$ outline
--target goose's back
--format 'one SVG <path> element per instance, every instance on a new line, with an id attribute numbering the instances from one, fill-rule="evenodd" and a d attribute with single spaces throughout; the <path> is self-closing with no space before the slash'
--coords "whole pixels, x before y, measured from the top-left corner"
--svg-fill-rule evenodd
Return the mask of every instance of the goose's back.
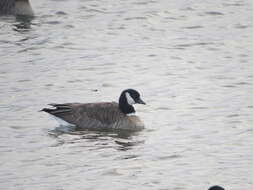
<path id="1" fill-rule="evenodd" d="M 73 118 L 78 118 L 78 120 L 76 123 L 78 127 L 83 128 L 98 128 L 100 129 L 111 128 L 120 120 L 124 119 L 125 115 L 119 110 L 118 105 L 118 104 L 114 102 L 108 103 L 101 102 L 103 103 L 96 103 L 80 104 L 76 106 L 73 110 L 74 113 Z"/>

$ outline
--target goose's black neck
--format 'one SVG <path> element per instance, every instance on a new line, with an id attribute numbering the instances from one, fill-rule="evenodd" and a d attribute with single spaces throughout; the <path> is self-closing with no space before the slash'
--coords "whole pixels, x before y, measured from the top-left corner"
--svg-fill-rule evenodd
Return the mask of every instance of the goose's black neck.
<path id="1" fill-rule="evenodd" d="M 133 106 L 128 104 L 126 97 L 124 93 L 122 93 L 119 99 L 119 107 L 121 111 L 125 114 L 135 113 L 135 110 Z"/>

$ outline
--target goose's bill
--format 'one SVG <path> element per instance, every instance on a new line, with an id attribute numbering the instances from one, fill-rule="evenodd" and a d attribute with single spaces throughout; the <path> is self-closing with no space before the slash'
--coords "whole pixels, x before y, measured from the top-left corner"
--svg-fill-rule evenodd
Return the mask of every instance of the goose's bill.
<path id="1" fill-rule="evenodd" d="M 143 105 L 147 104 L 140 98 L 135 102 L 139 104 L 145 104 Z"/>

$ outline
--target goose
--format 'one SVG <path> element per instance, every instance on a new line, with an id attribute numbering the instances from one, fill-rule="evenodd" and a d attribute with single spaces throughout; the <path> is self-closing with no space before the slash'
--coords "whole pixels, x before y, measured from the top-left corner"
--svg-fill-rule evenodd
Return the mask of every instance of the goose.
<path id="1" fill-rule="evenodd" d="M 19 15 L 30 16 L 34 16 L 34 13 L 31 6 L 29 2 L 29 0 L 0 0 L 0 14 L 3 15 Z"/>
<path id="2" fill-rule="evenodd" d="M 217 185 L 211 187 L 207 190 L 226 190 L 222 187 Z"/>
<path id="3" fill-rule="evenodd" d="M 63 120 L 65 124 L 69 124 L 74 126 L 78 129 L 96 129 L 94 130 L 115 129 L 123 130 L 138 131 L 144 129 L 144 125 L 138 116 L 135 115 L 135 110 L 132 104 L 146 104 L 140 97 L 140 93 L 133 89 L 127 89 L 121 92 L 119 99 L 119 103 L 113 102 L 86 103 L 76 103 L 54 104 L 48 104 L 55 108 L 44 108 L 41 110 L 50 114 L 54 116 L 58 119 Z"/>

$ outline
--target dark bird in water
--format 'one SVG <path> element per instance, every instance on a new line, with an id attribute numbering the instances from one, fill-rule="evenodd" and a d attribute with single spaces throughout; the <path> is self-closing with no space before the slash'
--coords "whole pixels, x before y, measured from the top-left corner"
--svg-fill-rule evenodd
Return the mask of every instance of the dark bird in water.
<path id="1" fill-rule="evenodd" d="M 135 111 L 133 104 L 146 104 L 140 97 L 140 93 L 133 89 L 125 89 L 121 94 L 119 98 L 119 103 L 113 102 L 87 103 L 76 103 L 54 104 L 48 104 L 55 108 L 45 108 L 41 110 L 50 114 L 61 120 L 65 121 L 65 123 L 76 126 L 79 129 L 93 129 L 97 130 L 102 129 L 118 129 L 136 131 L 143 129 L 144 125 L 138 116 L 134 115 Z"/>
<path id="2" fill-rule="evenodd" d="M 0 0 L 0 15 L 17 15 L 30 16 L 34 16 L 34 13 L 31 6 L 29 2 L 29 0 Z"/>
<path id="3" fill-rule="evenodd" d="M 217 185 L 211 187 L 207 190 L 226 190 L 222 187 Z"/>

